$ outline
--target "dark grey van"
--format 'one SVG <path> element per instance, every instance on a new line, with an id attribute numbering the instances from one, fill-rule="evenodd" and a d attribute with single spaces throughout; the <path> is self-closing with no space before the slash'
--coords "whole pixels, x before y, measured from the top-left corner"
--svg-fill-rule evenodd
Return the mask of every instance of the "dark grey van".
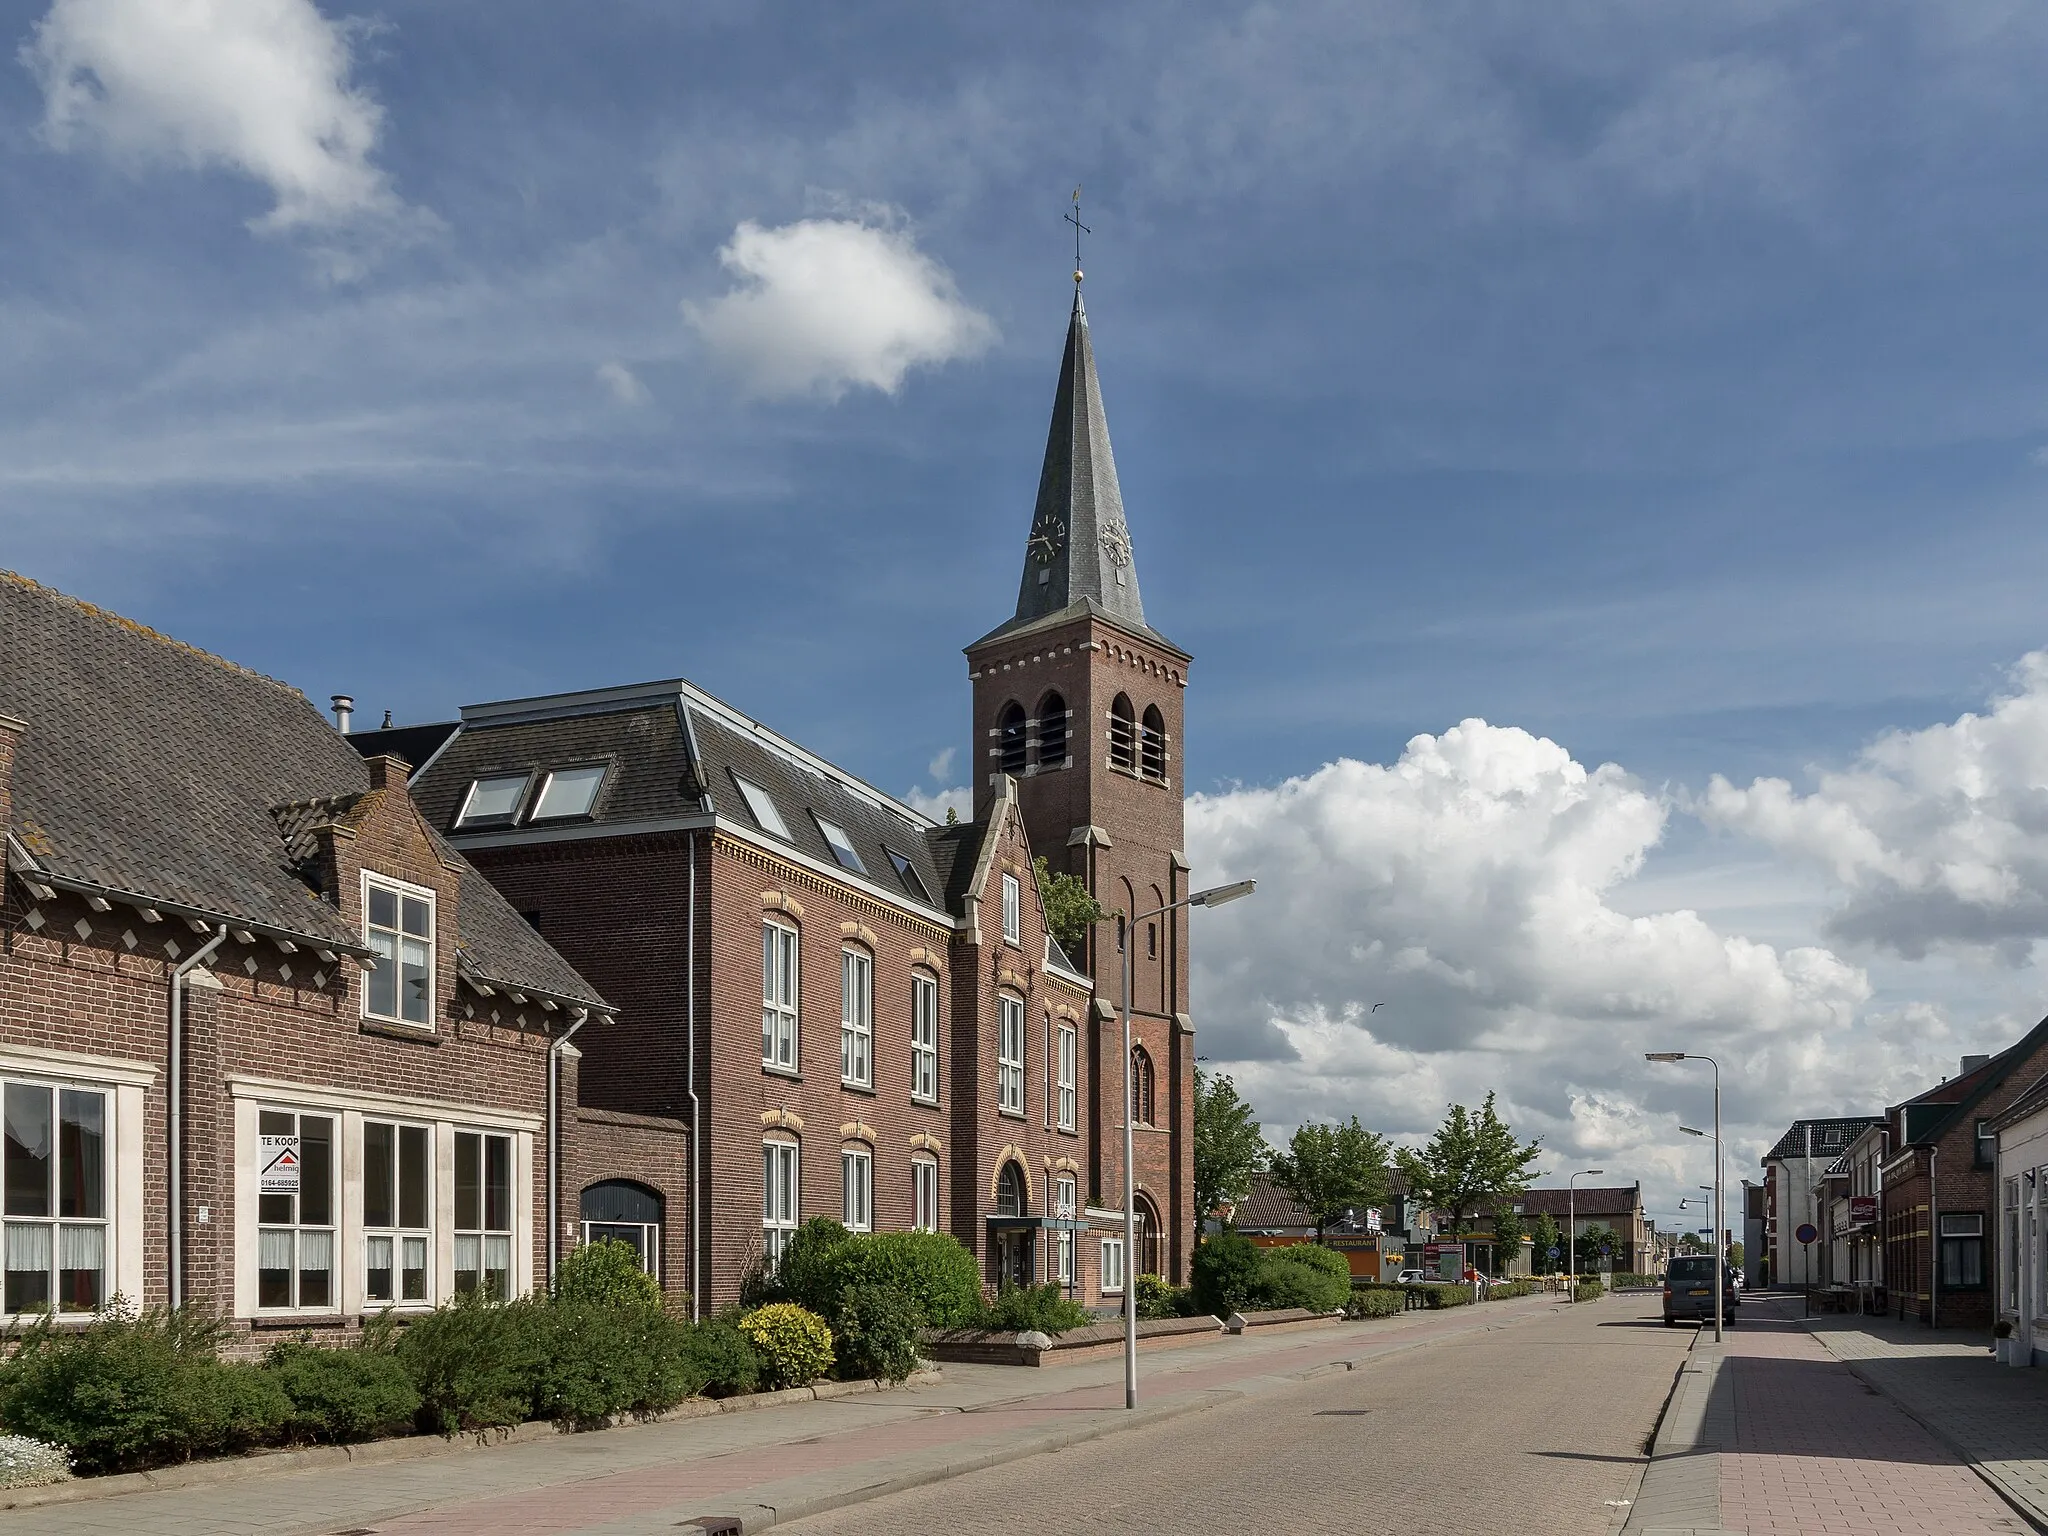
<path id="1" fill-rule="evenodd" d="M 1666 1326 L 1673 1326 L 1682 1319 L 1711 1323 L 1714 1317 L 1713 1290 L 1715 1261 L 1712 1255 L 1674 1256 L 1668 1263 L 1663 1290 L 1663 1319 Z M 1739 1295 L 1734 1284 L 1734 1266 L 1723 1265 L 1723 1324 L 1730 1327 L 1735 1323 Z"/>

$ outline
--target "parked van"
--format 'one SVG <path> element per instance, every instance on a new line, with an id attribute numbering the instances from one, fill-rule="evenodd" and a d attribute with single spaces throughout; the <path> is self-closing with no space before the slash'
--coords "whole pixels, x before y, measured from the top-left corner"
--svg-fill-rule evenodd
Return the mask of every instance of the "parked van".
<path id="1" fill-rule="evenodd" d="M 1671 1258 L 1667 1267 L 1663 1288 L 1663 1319 L 1667 1328 L 1686 1318 L 1708 1324 L 1714 1317 L 1713 1292 L 1715 1261 L 1712 1255 L 1684 1255 Z M 1734 1325 L 1739 1300 L 1734 1267 L 1723 1265 L 1723 1321 L 1726 1326 Z"/>

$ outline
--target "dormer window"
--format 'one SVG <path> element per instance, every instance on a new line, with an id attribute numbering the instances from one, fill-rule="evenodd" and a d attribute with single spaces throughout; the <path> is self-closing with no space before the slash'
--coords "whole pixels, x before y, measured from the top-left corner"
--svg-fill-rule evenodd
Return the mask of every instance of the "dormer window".
<path id="1" fill-rule="evenodd" d="M 769 792 L 734 773 L 734 780 L 751 815 L 761 829 L 786 841 L 794 841 Z"/>
<path id="2" fill-rule="evenodd" d="M 598 764 L 555 770 L 547 773 L 528 821 L 556 820 L 589 816 L 607 771 L 606 765 Z"/>
<path id="3" fill-rule="evenodd" d="M 814 814 L 814 819 L 828 847 L 836 861 L 843 867 L 858 874 L 867 874 L 865 866 L 844 830 L 836 824 Z"/>
<path id="4" fill-rule="evenodd" d="M 376 966 L 365 978 L 363 1009 L 366 1018 L 428 1026 L 433 1022 L 434 990 L 435 899 L 432 892 L 364 872 L 365 941 L 375 956 Z"/>
<path id="5" fill-rule="evenodd" d="M 915 867 L 906 856 L 892 849 L 885 850 L 906 891 L 915 898 L 930 904 L 931 897 Z"/>
<path id="6" fill-rule="evenodd" d="M 519 773 L 485 777 L 474 780 L 469 787 L 455 821 L 457 830 L 510 826 L 516 820 L 531 774 Z"/>

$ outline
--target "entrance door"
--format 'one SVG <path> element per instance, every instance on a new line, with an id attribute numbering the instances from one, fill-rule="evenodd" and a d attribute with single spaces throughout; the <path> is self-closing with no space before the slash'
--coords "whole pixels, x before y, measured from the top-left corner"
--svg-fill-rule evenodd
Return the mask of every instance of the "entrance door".
<path id="1" fill-rule="evenodd" d="M 1035 1232 L 1030 1229 L 1009 1229 L 998 1232 L 996 1241 L 997 1279 L 998 1288 L 1008 1285 L 1023 1287 L 1035 1284 Z"/>

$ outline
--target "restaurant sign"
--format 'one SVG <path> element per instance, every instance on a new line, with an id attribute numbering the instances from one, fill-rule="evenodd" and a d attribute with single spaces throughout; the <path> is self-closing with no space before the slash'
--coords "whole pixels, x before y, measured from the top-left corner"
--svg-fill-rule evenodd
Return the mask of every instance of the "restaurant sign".
<path id="1" fill-rule="evenodd" d="M 1853 1227 L 1867 1227 L 1875 1224 L 1878 1218 L 1878 1198 L 1874 1195 L 1851 1195 L 1849 1199 L 1849 1224 Z"/>

